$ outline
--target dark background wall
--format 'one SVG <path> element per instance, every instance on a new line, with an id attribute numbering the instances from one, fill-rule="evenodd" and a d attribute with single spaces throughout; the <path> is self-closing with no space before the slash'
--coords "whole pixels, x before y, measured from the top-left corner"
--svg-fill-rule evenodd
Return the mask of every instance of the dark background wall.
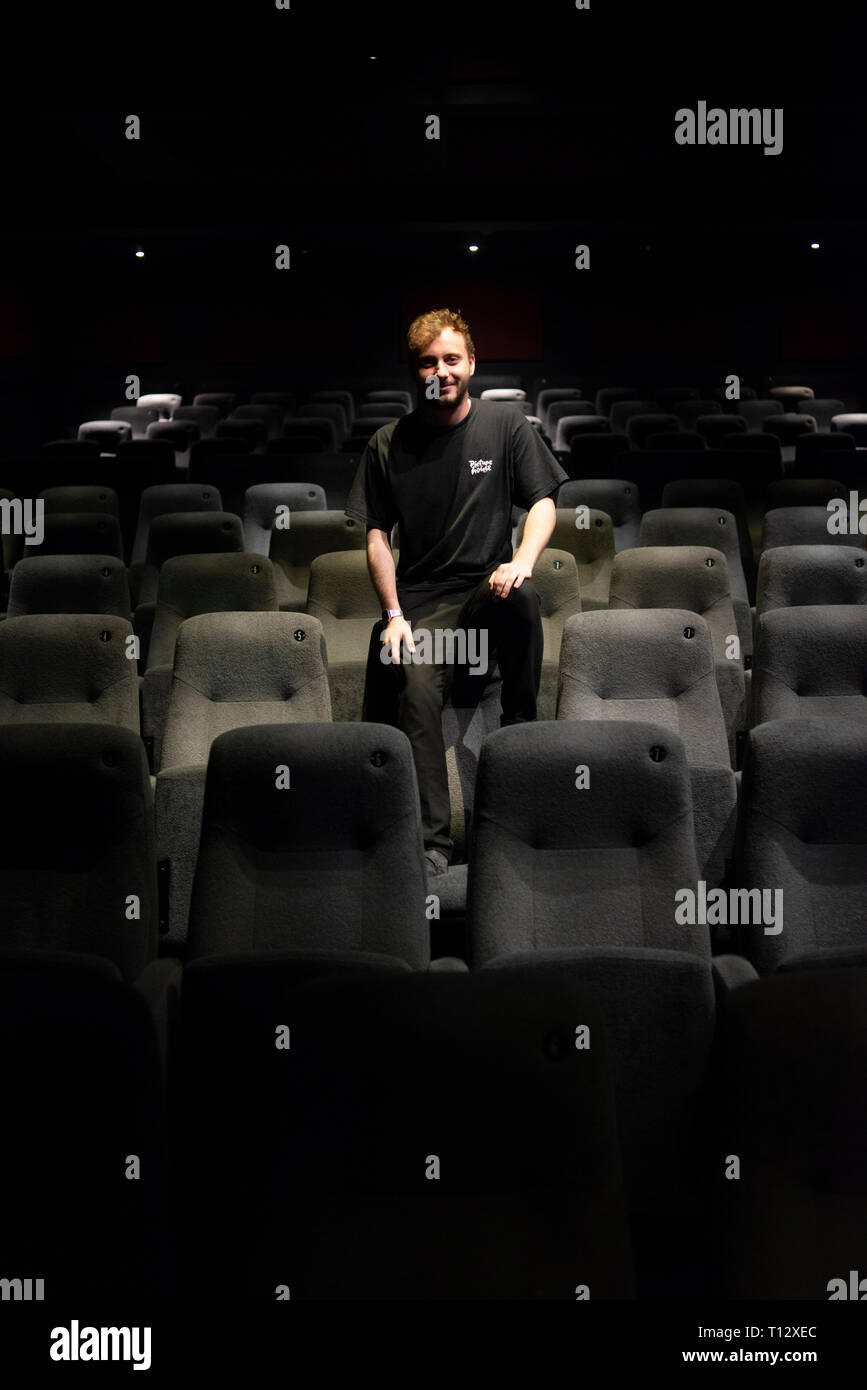
<path id="1" fill-rule="evenodd" d="M 475 335 L 479 371 L 519 372 L 527 380 L 576 375 L 592 386 L 608 383 L 717 382 L 734 370 L 761 390 L 770 375 L 800 379 L 861 409 L 865 378 L 864 206 L 860 190 L 864 101 L 855 48 L 826 8 L 808 36 L 775 7 L 733 5 L 717 16 L 687 8 L 594 3 L 586 13 L 543 2 L 512 31 L 496 7 L 469 6 L 421 34 L 406 7 L 333 13 L 327 42 L 300 0 L 290 13 L 235 15 L 228 29 L 199 20 L 193 49 L 173 22 L 172 68 L 140 42 L 84 82 L 67 60 L 60 78 L 43 70 L 0 115 L 7 206 L 0 230 L 0 453 L 60 435 L 122 403 L 125 376 L 138 373 L 144 390 L 260 389 L 340 384 L 355 377 L 405 377 L 405 329 L 414 313 L 445 304 L 463 310 Z M 774 158 L 755 148 L 684 148 L 674 142 L 674 112 L 698 102 L 784 109 L 784 150 Z M 141 118 L 142 139 L 126 141 L 125 120 L 131 111 Z M 274 269 L 274 247 L 291 247 L 291 270 Z M 573 267 L 577 244 L 590 245 L 590 270 Z M 429 113 L 441 118 L 441 140 L 424 138 Z"/>
<path id="2" fill-rule="evenodd" d="M 288 386 L 310 387 L 377 375 L 399 379 L 406 374 L 406 330 L 414 314 L 443 305 L 462 309 L 475 339 L 478 371 L 520 372 L 527 380 L 575 374 L 589 383 L 717 382 L 733 370 L 760 387 L 767 374 L 798 374 L 821 394 L 841 394 L 862 409 L 865 372 L 863 272 L 853 263 L 847 280 L 838 250 L 833 274 L 804 256 L 791 284 L 751 284 L 746 276 L 684 263 L 674 272 L 665 245 L 637 242 L 621 257 L 613 250 L 606 266 L 604 245 L 589 234 L 591 271 L 570 270 L 575 242 L 567 228 L 561 235 L 564 271 L 544 275 L 534 266 L 490 270 L 483 266 L 437 277 L 372 266 L 364 275 L 316 261 L 316 251 L 302 270 L 250 269 L 256 259 L 272 260 L 271 242 L 230 246 L 219 263 L 190 265 L 143 238 L 149 261 L 100 266 L 93 252 L 66 251 L 62 264 L 2 288 L 0 448 L 17 450 L 39 438 L 61 436 L 86 418 L 98 418 L 123 401 L 126 375 L 139 374 L 143 390 L 179 389 L 187 400 L 197 391 L 232 385 L 243 392 Z"/>

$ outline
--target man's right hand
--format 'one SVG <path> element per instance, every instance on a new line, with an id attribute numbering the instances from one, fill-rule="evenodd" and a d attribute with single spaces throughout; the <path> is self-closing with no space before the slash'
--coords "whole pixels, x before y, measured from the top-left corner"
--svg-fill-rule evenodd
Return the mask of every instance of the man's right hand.
<path id="1" fill-rule="evenodd" d="M 401 664 L 401 643 L 405 641 L 408 651 L 412 654 L 415 650 L 411 624 L 404 617 L 400 616 L 391 619 L 381 634 L 381 641 L 384 647 L 379 657 L 384 665 Z"/>

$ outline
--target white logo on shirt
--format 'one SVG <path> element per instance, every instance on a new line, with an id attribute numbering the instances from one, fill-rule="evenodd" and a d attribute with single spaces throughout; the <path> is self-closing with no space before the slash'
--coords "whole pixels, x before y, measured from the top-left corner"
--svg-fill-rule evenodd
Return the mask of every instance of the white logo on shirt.
<path id="1" fill-rule="evenodd" d="M 491 472 L 493 460 L 489 459 L 470 459 L 469 463 L 472 476 L 479 473 Z"/>

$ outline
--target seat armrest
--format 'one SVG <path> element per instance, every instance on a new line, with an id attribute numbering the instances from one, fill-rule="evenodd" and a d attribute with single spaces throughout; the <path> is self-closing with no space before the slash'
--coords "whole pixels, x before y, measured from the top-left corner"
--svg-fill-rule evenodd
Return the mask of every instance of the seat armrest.
<path id="1" fill-rule="evenodd" d="M 153 1019 L 164 1075 L 166 1071 L 171 1036 L 177 1016 L 180 995 L 183 967 L 180 960 L 172 957 L 151 960 L 139 974 L 134 983 L 134 989 L 144 998 Z"/>
<path id="2" fill-rule="evenodd" d="M 713 957 L 712 963 L 715 989 L 719 997 L 729 994 L 733 990 L 743 985 L 758 980 L 759 976 L 754 966 L 745 957 L 735 954 L 725 954 Z"/>
<path id="3" fill-rule="evenodd" d="M 431 961 L 428 967 L 428 973 L 469 973 L 469 965 L 459 957 L 442 956 Z"/>

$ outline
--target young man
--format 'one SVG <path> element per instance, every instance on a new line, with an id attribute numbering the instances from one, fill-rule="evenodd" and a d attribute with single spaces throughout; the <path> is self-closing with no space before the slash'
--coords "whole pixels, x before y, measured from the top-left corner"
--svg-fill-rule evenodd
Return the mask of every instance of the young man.
<path id="1" fill-rule="evenodd" d="M 384 611 L 372 634 L 366 674 L 363 719 L 397 724 L 411 740 L 419 788 L 426 859 L 430 873 L 445 872 L 452 852 L 450 803 L 442 725 L 442 706 L 448 693 L 466 692 L 455 704 L 472 704 L 480 698 L 485 678 L 473 680 L 464 652 L 484 657 L 489 670 L 497 657 L 502 678 L 502 725 L 534 720 L 541 671 L 543 640 L 538 596 L 530 580 L 535 563 L 550 538 L 555 522 L 554 490 L 568 477 L 541 439 L 515 406 L 470 398 L 468 385 L 476 365 L 470 328 L 458 313 L 445 308 L 416 318 L 407 332 L 411 371 L 420 391 L 417 410 L 378 429 L 365 447 L 346 507 L 346 515 L 366 523 L 368 570 Z M 512 507 L 528 510 L 521 546 L 511 555 Z M 389 537 L 395 522 L 399 527 L 399 562 L 396 570 Z M 428 651 L 418 653 L 412 632 L 427 631 Z"/>

